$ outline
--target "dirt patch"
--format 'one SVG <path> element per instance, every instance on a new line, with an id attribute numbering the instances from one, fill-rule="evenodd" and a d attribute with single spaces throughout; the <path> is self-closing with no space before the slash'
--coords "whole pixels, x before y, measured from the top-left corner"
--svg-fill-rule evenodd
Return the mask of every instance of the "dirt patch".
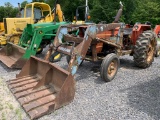
<path id="1" fill-rule="evenodd" d="M 25 113 L 21 108 L 19 104 L 14 97 L 8 88 L 6 83 L 1 77 L 0 80 L 0 120 L 26 120 L 28 119 Z"/>

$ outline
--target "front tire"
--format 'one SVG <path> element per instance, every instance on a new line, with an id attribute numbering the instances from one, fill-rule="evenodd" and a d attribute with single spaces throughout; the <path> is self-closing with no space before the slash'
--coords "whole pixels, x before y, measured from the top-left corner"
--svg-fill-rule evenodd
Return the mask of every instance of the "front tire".
<path id="1" fill-rule="evenodd" d="M 149 67 L 152 63 L 154 59 L 155 49 L 156 51 L 156 41 L 154 33 L 151 31 L 144 31 L 139 37 L 137 41 L 136 42 L 135 49 L 134 47 L 134 52 L 133 56 L 135 65 L 141 68 L 145 68 Z"/>
<path id="2" fill-rule="evenodd" d="M 112 81 L 117 73 L 119 66 L 120 63 L 118 58 L 116 54 L 112 53 L 110 54 L 108 54 L 104 59 L 102 62 L 101 66 L 100 71 L 101 78 L 107 82 L 108 82 Z"/>

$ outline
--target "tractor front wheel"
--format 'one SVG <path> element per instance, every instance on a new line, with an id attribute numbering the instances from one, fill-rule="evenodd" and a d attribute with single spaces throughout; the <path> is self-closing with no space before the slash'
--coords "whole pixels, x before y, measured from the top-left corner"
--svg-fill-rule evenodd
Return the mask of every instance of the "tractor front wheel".
<path id="1" fill-rule="evenodd" d="M 112 53 L 110 54 L 108 54 L 104 59 L 102 62 L 101 66 L 100 71 L 101 78 L 107 82 L 109 82 L 114 79 L 114 78 L 117 73 L 119 66 L 120 63 L 118 58 L 116 54 Z"/>
<path id="2" fill-rule="evenodd" d="M 139 37 L 134 48 L 134 52 L 133 56 L 135 65 L 141 68 L 145 68 L 149 67 L 152 63 L 154 59 L 154 55 L 156 48 L 156 41 L 154 33 L 151 31 L 144 31 Z"/>

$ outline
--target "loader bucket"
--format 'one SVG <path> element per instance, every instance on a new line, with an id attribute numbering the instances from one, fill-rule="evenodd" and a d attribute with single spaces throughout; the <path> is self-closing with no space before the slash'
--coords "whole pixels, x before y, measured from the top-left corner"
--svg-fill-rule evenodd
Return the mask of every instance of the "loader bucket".
<path id="1" fill-rule="evenodd" d="M 22 68 L 26 61 L 26 60 L 22 58 L 23 54 L 25 53 L 25 49 L 24 49 L 21 47 L 12 43 L 7 43 L 7 45 L 0 50 L 0 61 L 1 61 L 7 66 L 11 68 Z"/>
<path id="2" fill-rule="evenodd" d="M 12 80 L 8 81 L 8 86 L 11 91 L 19 102 L 23 108 L 30 117 L 31 119 L 35 119 L 40 117 L 53 111 L 67 104 L 73 100 L 75 93 L 75 81 L 72 75 L 67 71 L 54 64 L 49 63 L 49 62 L 35 57 L 31 57 L 26 63 L 19 74 L 18 73 L 17 78 Z"/>

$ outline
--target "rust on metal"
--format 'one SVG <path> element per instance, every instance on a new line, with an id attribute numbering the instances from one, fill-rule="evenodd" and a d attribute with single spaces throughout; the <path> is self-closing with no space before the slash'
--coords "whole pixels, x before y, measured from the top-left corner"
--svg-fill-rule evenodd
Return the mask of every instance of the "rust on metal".
<path id="1" fill-rule="evenodd" d="M 67 104 L 73 100 L 75 93 L 75 81 L 72 75 L 67 71 L 54 64 L 50 64 L 49 62 L 42 60 L 32 56 L 27 62 L 24 66 L 19 74 L 18 74 L 16 79 L 11 80 L 7 82 L 9 88 L 25 111 L 29 116 L 31 119 L 35 119 L 40 117 L 53 111 Z"/>
<path id="2" fill-rule="evenodd" d="M 122 23 L 111 23 L 109 24 L 95 24 L 75 25 L 64 25 L 59 28 L 57 32 L 56 36 L 54 40 L 53 50 L 60 52 L 64 54 L 72 56 L 71 58 L 72 58 L 70 62 L 68 67 L 68 71 L 73 75 L 75 74 L 79 66 L 83 59 L 87 59 L 86 56 L 87 52 L 88 54 L 88 49 L 91 49 L 91 55 L 92 61 L 97 61 L 99 57 L 98 55 L 103 49 L 104 44 L 107 44 L 115 48 L 116 49 L 120 49 L 122 46 L 123 32 L 123 28 L 124 24 Z M 76 32 L 76 34 L 72 34 L 72 32 Z M 66 41 L 64 42 L 66 43 L 62 43 L 62 40 Z"/>
<path id="3" fill-rule="evenodd" d="M 7 66 L 10 68 L 22 68 L 26 61 L 26 60 L 22 58 L 23 54 L 24 54 L 25 50 L 21 48 L 17 45 L 13 45 L 13 43 L 8 42 L 7 45 L 0 50 L 0 61 L 1 61 Z"/>

